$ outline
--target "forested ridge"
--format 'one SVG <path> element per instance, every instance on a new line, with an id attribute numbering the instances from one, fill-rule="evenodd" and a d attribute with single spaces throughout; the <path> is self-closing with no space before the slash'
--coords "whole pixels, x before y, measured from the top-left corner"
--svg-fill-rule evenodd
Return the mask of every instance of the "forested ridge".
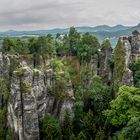
<path id="1" fill-rule="evenodd" d="M 63 35 L 59 34 L 55 36 L 48 34 L 47 36 L 33 37 L 27 40 L 4 38 L 3 44 L 0 50 L 0 104 L 0 140 L 34 140 L 38 139 L 43 140 L 140 140 L 140 34 L 138 31 L 134 31 L 132 36 L 128 37 L 120 37 L 115 48 L 112 48 L 110 41 L 106 39 L 100 44 L 97 37 L 89 33 L 80 34 L 74 27 L 71 27 L 68 34 Z"/>

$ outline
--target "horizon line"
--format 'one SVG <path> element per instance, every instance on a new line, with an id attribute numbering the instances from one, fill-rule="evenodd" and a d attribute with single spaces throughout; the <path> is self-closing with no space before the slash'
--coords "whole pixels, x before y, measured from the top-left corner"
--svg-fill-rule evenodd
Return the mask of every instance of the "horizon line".
<path id="1" fill-rule="evenodd" d="M 31 31 L 38 31 L 47 30 L 45 31 L 49 30 L 47 31 L 52 30 L 54 30 L 59 29 L 57 30 L 61 29 L 59 30 L 64 29 L 70 29 L 72 27 L 78 28 L 81 27 L 91 27 L 92 28 L 100 26 L 105 26 L 112 27 L 112 28 L 116 26 L 120 26 L 129 27 L 138 26 L 140 23 L 136 23 L 138 24 L 128 25 L 124 24 L 126 25 L 123 24 L 116 24 L 112 25 L 106 24 L 101 24 L 93 26 L 87 25 L 83 25 L 79 26 L 81 25 L 77 26 L 73 26 L 75 25 L 68 27 L 57 27 L 46 29 L 41 28 L 43 29 L 37 29 L 37 28 L 29 30 L 25 30 L 23 29 L 19 30 L 15 29 L 10 29 L 2 31 L 0 31 L 1 33 L 4 32 L 16 31 L 17 32 L 24 31 L 22 32 Z"/>

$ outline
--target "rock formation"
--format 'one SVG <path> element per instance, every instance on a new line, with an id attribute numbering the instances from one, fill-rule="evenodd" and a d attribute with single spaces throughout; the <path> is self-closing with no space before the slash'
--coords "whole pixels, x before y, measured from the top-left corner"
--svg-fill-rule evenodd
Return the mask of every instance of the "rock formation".
<path id="1" fill-rule="evenodd" d="M 118 69 L 116 72 L 115 70 L 116 75 L 119 71 L 119 70 L 122 71 L 122 75 L 120 75 L 121 79 L 118 79 L 120 83 L 121 82 L 129 86 L 132 86 L 133 84 L 133 74 L 130 68 L 131 65 L 133 61 L 140 59 L 140 32 L 138 31 L 134 31 L 132 36 L 128 37 L 120 37 L 119 40 L 119 45 L 117 45 L 118 49 L 122 47 L 123 50 L 124 48 L 124 54 L 120 54 L 117 50 L 115 55 L 119 58 L 117 59 L 120 61 L 119 59 L 124 55 L 125 62 L 124 63 L 121 67 L 121 68 L 124 67 L 124 69 L 122 70 Z M 117 61 L 118 64 L 115 65 L 119 65 L 119 61 L 118 63 Z M 120 76 L 115 77 L 117 78 Z M 114 61 L 116 61 L 115 59 Z"/>
<path id="2" fill-rule="evenodd" d="M 140 32 L 136 30 L 134 31 L 133 31 L 132 35 L 133 33 L 133 35 L 129 37 L 129 41 L 131 45 L 132 55 L 133 60 L 136 60 L 140 59 Z"/>
<path id="3" fill-rule="evenodd" d="M 127 37 L 122 37 L 121 39 L 123 43 L 125 50 L 125 62 L 126 68 L 125 73 L 124 73 L 122 78 L 122 82 L 129 86 L 132 86 L 133 84 L 133 74 L 131 70 L 130 71 L 130 66 L 132 63 L 132 56 L 131 45 Z"/>
<path id="4" fill-rule="evenodd" d="M 65 94 L 62 99 L 55 95 L 55 92 L 50 90 L 50 86 L 52 88 L 56 86 L 56 73 L 50 68 L 43 70 L 34 69 L 27 65 L 26 61 L 21 61 L 19 66 L 13 71 L 9 79 L 10 81 L 10 95 L 8 105 L 8 124 L 12 130 L 14 134 L 15 138 L 15 140 L 38 140 L 39 138 L 39 119 L 43 117 L 46 113 L 49 113 L 60 120 L 60 122 L 63 122 L 64 116 L 65 111 L 68 110 L 71 115 L 70 117 L 73 118 L 73 110 L 72 110 L 74 103 L 73 91 L 72 86 L 70 79 L 67 82 L 65 86 Z M 10 57 L 12 56 L 3 55 L 0 52 L 0 73 L 1 77 L 3 76 L 7 76 L 8 78 L 10 71 Z M 3 100 L 2 101 L 3 97 L 1 93 L 0 96 L 0 108 L 1 108 Z M 62 71 L 61 74 L 65 74 Z"/>
<path id="5" fill-rule="evenodd" d="M 4 102 L 3 97 L 4 96 L 3 93 L 4 95 L 2 88 L 3 88 L 2 85 L 4 84 L 3 81 L 5 78 L 9 79 L 9 75 L 10 61 L 7 55 L 3 55 L 0 51 L 0 110 L 2 107 Z"/>
<path id="6" fill-rule="evenodd" d="M 100 52 L 100 57 L 99 61 L 100 65 L 99 63 L 100 67 L 99 70 L 99 74 L 103 79 L 105 82 L 109 84 L 111 82 L 112 78 L 112 74 L 111 69 L 109 63 L 109 62 L 111 59 L 113 49 L 112 48 L 110 43 L 108 39 L 107 39 L 103 42 Z"/>

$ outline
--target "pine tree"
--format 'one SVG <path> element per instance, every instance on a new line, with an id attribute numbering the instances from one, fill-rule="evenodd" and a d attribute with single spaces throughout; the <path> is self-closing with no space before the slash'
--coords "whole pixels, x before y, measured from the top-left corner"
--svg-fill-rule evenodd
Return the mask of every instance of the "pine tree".
<path id="1" fill-rule="evenodd" d="M 72 126 L 72 124 L 69 112 L 67 109 L 65 112 L 63 125 L 62 128 L 63 140 L 71 140 L 71 136 L 73 135 Z"/>

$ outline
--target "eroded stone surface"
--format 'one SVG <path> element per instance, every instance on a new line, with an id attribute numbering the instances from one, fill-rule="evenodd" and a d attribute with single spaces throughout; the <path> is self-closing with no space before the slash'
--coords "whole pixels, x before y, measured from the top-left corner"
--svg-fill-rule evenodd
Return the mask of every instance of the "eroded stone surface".
<path id="1" fill-rule="evenodd" d="M 39 138 L 39 118 L 43 117 L 46 113 L 50 113 L 51 114 L 62 122 L 64 117 L 65 110 L 69 111 L 71 115 L 72 118 L 73 116 L 73 110 L 72 110 L 74 103 L 72 85 L 70 81 L 69 81 L 67 85 L 66 92 L 67 94 L 66 99 L 61 100 L 52 93 L 49 92 L 48 87 L 53 87 L 55 83 L 55 80 L 50 73 L 50 71 L 53 72 L 52 70 L 48 71 L 49 75 L 41 71 L 32 69 L 28 66 L 27 66 L 26 62 L 21 62 L 20 64 L 20 68 L 17 70 L 13 72 L 11 79 L 11 86 L 10 97 L 8 107 L 8 121 L 10 126 L 15 133 L 16 139 L 23 140 L 38 140 Z"/>
<path id="2" fill-rule="evenodd" d="M 100 51 L 100 57 L 99 61 L 100 65 L 99 74 L 103 79 L 106 83 L 110 83 L 112 79 L 112 72 L 110 67 L 109 62 L 111 58 L 113 49 L 112 50 L 111 46 L 104 46 Z"/>

